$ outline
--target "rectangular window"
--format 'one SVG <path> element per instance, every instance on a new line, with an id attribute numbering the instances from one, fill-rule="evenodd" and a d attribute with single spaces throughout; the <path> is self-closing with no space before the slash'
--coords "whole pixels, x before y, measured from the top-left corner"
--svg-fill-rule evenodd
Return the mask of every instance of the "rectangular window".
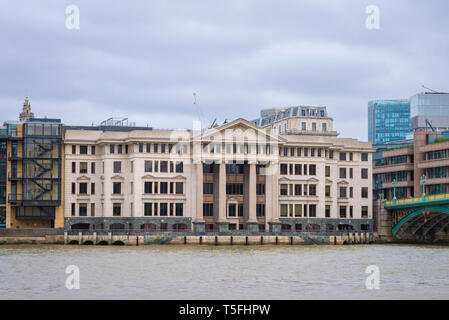
<path id="1" fill-rule="evenodd" d="M 168 204 L 166 203 L 160 203 L 160 214 L 158 215 L 163 216 L 168 216 Z"/>
<path id="2" fill-rule="evenodd" d="M 256 216 L 259 217 L 264 217 L 265 215 L 265 204 L 256 204 Z"/>
<path id="3" fill-rule="evenodd" d="M 88 171 L 88 163 L 86 162 L 80 162 L 80 174 L 86 174 Z"/>
<path id="4" fill-rule="evenodd" d="M 176 173 L 183 173 L 183 163 L 181 160 L 180 162 L 176 162 Z"/>
<path id="5" fill-rule="evenodd" d="M 232 203 L 228 205 L 228 216 L 231 217 L 235 217 L 236 215 L 236 204 L 234 203 Z"/>
<path id="6" fill-rule="evenodd" d="M 92 162 L 91 165 L 91 174 L 95 174 L 95 162 Z"/>
<path id="7" fill-rule="evenodd" d="M 176 194 L 183 194 L 183 182 L 176 182 Z"/>
<path id="8" fill-rule="evenodd" d="M 280 216 L 283 217 L 287 217 L 288 215 L 288 205 L 286 204 L 281 204 L 280 207 Z"/>
<path id="9" fill-rule="evenodd" d="M 120 143 L 118 146 L 118 154 L 122 154 L 122 146 Z"/>
<path id="10" fill-rule="evenodd" d="M 340 152 L 339 155 L 339 160 L 344 161 L 346 160 L 346 152 Z"/>
<path id="11" fill-rule="evenodd" d="M 302 165 L 300 164 L 295 164 L 295 175 L 300 175 L 302 174 L 302 170 L 300 169 L 302 169 Z"/>
<path id="12" fill-rule="evenodd" d="M 316 165 L 314 164 L 310 164 L 309 167 L 309 175 L 316 175 Z"/>
<path id="13" fill-rule="evenodd" d="M 95 146 L 91 146 L 91 154 L 94 155 L 95 155 L 96 151 Z"/>
<path id="14" fill-rule="evenodd" d="M 121 161 L 114 161 L 113 164 L 113 172 L 116 173 L 121 173 Z"/>
<path id="15" fill-rule="evenodd" d="M 352 180 L 353 176 L 353 168 L 349 168 L 349 178 L 351 178 Z"/>
<path id="16" fill-rule="evenodd" d="M 361 161 L 368 161 L 368 153 L 361 153 Z"/>
<path id="17" fill-rule="evenodd" d="M 146 181 L 144 184 L 144 193 L 149 194 L 151 194 L 153 191 L 152 184 L 153 186 L 152 182 L 150 182 Z"/>
<path id="18" fill-rule="evenodd" d="M 114 182 L 113 185 L 113 193 L 116 194 L 121 194 L 121 182 Z"/>
<path id="19" fill-rule="evenodd" d="M 91 203 L 91 215 L 92 217 L 95 216 L 95 203 Z"/>
<path id="20" fill-rule="evenodd" d="M 309 195 L 312 196 L 316 196 L 316 185 L 314 184 L 310 184 L 309 187 Z"/>
<path id="21" fill-rule="evenodd" d="M 175 215 L 178 216 L 183 216 L 183 203 L 176 203 L 175 211 Z"/>
<path id="22" fill-rule="evenodd" d="M 366 168 L 362 168 L 361 171 L 361 178 L 364 179 L 368 179 L 368 169 Z"/>
<path id="23" fill-rule="evenodd" d="M 309 217 L 316 217 L 316 204 L 310 204 L 309 207 Z"/>
<path id="24" fill-rule="evenodd" d="M 368 206 L 362 206 L 361 213 L 361 217 L 364 218 L 368 218 Z"/>
<path id="25" fill-rule="evenodd" d="M 307 164 L 304 164 L 304 168 L 303 173 L 305 175 L 307 175 Z"/>
<path id="26" fill-rule="evenodd" d="M 347 188 L 345 187 L 340 187 L 340 198 L 347 198 Z"/>
<path id="27" fill-rule="evenodd" d="M 72 145 L 72 154 L 76 154 L 76 145 Z"/>
<path id="28" fill-rule="evenodd" d="M 160 172 L 168 172 L 168 161 L 160 161 Z"/>
<path id="29" fill-rule="evenodd" d="M 308 148 L 304 148 L 304 157 L 307 157 L 308 155 Z"/>
<path id="30" fill-rule="evenodd" d="M 339 168 L 339 177 L 342 178 L 346 178 L 346 168 Z"/>
<path id="31" fill-rule="evenodd" d="M 146 152 L 149 153 L 151 152 L 151 144 L 147 143 L 146 146 Z"/>
<path id="32" fill-rule="evenodd" d="M 152 172 L 152 166 L 153 162 L 150 160 L 145 160 L 144 163 L 144 171 L 147 172 Z"/>
<path id="33" fill-rule="evenodd" d="M 361 197 L 364 198 L 368 198 L 368 188 L 366 187 L 362 187 L 361 190 Z"/>
<path id="34" fill-rule="evenodd" d="M 295 217 L 301 217 L 302 215 L 302 205 L 300 204 L 295 204 L 294 206 L 295 214 L 294 212 Z"/>
<path id="35" fill-rule="evenodd" d="M 350 187 L 349 190 L 349 194 L 350 198 L 353 198 L 353 187 Z"/>
<path id="36" fill-rule="evenodd" d="M 74 194 L 76 193 L 76 183 L 72 183 L 71 186 L 71 193 Z"/>
<path id="37" fill-rule="evenodd" d="M 80 203 L 79 206 L 79 216 L 87 216 L 87 204 L 85 203 Z"/>
<path id="38" fill-rule="evenodd" d="M 325 166 L 325 177 L 330 177 L 330 166 Z"/>
<path id="39" fill-rule="evenodd" d="M 72 162 L 72 173 L 76 173 L 76 162 Z"/>
<path id="40" fill-rule="evenodd" d="M 153 144 L 153 149 L 154 153 L 158 153 L 158 144 Z"/>
<path id="41" fill-rule="evenodd" d="M 203 216 L 213 216 L 213 203 L 203 203 Z"/>
<path id="42" fill-rule="evenodd" d="M 325 217 L 328 218 L 330 217 L 330 205 L 326 205 L 325 208 Z"/>
<path id="43" fill-rule="evenodd" d="M 153 214 L 152 210 L 153 208 L 153 203 L 149 202 L 145 202 L 147 203 L 144 203 L 144 215 L 147 216 L 152 216 Z"/>
<path id="44" fill-rule="evenodd" d="M 280 164 L 280 174 L 285 175 L 289 174 L 288 173 L 288 168 L 287 164 Z"/>
<path id="45" fill-rule="evenodd" d="M 346 206 L 340 206 L 340 211 L 339 209 L 340 213 L 340 218 L 346 218 Z"/>
<path id="46" fill-rule="evenodd" d="M 165 144 L 161 144 L 161 153 L 165 153 L 166 151 L 165 152 L 166 148 L 166 145 Z"/>
<path id="47" fill-rule="evenodd" d="M 71 203 L 71 216 L 75 216 L 75 211 L 76 211 L 75 207 L 76 209 L 76 204 L 75 203 Z"/>
<path id="48" fill-rule="evenodd" d="M 203 183 L 203 194 L 213 194 L 213 183 Z"/>
<path id="49" fill-rule="evenodd" d="M 326 197 L 330 197 L 331 195 L 330 196 L 331 190 L 330 192 L 331 188 L 329 185 L 326 185 L 325 188 L 325 195 Z"/>
<path id="50" fill-rule="evenodd" d="M 113 216 L 121 216 L 121 203 L 113 203 Z"/>
<path id="51" fill-rule="evenodd" d="M 110 153 L 113 154 L 114 154 L 115 150 L 115 145 L 114 144 L 110 144 Z"/>
<path id="52" fill-rule="evenodd" d="M 265 184 L 256 184 L 256 194 L 259 195 L 264 195 L 265 193 Z"/>
<path id="53" fill-rule="evenodd" d="M 95 183 L 91 183 L 91 194 L 94 195 L 95 193 Z"/>
<path id="54" fill-rule="evenodd" d="M 295 184 L 295 194 L 296 196 L 300 196 L 302 193 L 302 184 Z"/>
<path id="55" fill-rule="evenodd" d="M 167 194 L 168 192 L 168 183 L 166 182 L 160 182 L 160 193 L 163 194 Z"/>
<path id="56" fill-rule="evenodd" d="M 143 152 L 143 143 L 139 143 L 139 147 L 138 148 L 139 152 Z"/>
<path id="57" fill-rule="evenodd" d="M 85 145 L 81 145 L 80 148 L 80 154 L 88 154 L 88 147 Z"/>
<path id="58" fill-rule="evenodd" d="M 79 194 L 87 194 L 87 183 L 79 183 Z"/>
<path id="59" fill-rule="evenodd" d="M 281 184 L 280 187 L 280 195 L 288 195 L 288 184 Z"/>

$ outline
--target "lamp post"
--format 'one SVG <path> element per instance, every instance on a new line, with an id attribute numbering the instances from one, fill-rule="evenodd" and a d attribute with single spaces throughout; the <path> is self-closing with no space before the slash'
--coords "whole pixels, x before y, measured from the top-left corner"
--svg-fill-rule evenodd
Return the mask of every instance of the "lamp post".
<path id="1" fill-rule="evenodd" d="M 421 181 L 423 186 L 422 199 L 423 200 L 424 200 L 426 195 L 425 192 L 425 188 L 426 176 L 423 174 L 421 177 Z"/>

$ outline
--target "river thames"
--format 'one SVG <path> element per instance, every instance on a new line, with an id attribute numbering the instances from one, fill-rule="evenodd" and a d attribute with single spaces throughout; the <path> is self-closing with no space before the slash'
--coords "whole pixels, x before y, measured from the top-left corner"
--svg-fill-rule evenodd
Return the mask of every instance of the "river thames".
<path id="1" fill-rule="evenodd" d="M 204 246 L 162 245 L 131 247 L 74 246 L 52 245 L 2 245 L 0 249 L 0 299 L 234 299 L 449 299 L 449 246 L 404 245 L 304 246 Z M 66 268 L 70 265 L 78 266 L 80 274 L 80 289 L 66 289 Z M 376 265 L 380 272 L 379 289 L 367 289 L 365 283 L 369 274 L 365 272 L 368 265 Z"/>

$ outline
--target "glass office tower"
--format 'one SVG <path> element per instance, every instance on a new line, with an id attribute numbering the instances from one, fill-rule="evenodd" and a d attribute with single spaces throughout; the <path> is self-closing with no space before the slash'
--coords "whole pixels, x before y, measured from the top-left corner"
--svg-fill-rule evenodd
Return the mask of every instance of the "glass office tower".
<path id="1" fill-rule="evenodd" d="M 374 144 L 372 145 L 384 144 L 389 142 L 401 140 L 405 139 L 408 134 L 411 133 L 410 118 L 410 103 L 408 99 L 398 99 L 396 100 L 374 100 L 368 102 L 368 140 Z"/>

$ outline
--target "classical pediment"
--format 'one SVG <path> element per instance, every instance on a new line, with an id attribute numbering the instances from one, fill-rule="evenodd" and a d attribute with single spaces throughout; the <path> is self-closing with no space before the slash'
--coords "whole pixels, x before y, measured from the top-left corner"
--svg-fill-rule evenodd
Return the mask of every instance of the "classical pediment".
<path id="1" fill-rule="evenodd" d="M 110 178 L 113 180 L 124 180 L 124 177 L 120 175 L 115 175 Z"/>
<path id="2" fill-rule="evenodd" d="M 92 180 L 87 176 L 83 175 L 79 177 L 75 180 L 80 181 L 84 181 L 82 180 L 87 181 Z"/>
<path id="3" fill-rule="evenodd" d="M 265 129 L 261 128 L 246 120 L 239 117 L 238 119 L 222 125 L 218 127 L 210 129 L 205 132 L 198 134 L 194 136 L 194 140 L 198 140 L 200 138 L 204 141 L 215 141 L 219 140 L 223 141 L 223 139 L 231 142 L 234 137 L 241 141 L 247 140 L 248 141 L 264 141 L 268 140 L 274 142 L 285 142 L 286 139 L 277 135 L 267 133 Z"/>
<path id="4" fill-rule="evenodd" d="M 345 180 L 342 180 L 337 183 L 339 185 L 349 185 L 349 182 Z"/>

